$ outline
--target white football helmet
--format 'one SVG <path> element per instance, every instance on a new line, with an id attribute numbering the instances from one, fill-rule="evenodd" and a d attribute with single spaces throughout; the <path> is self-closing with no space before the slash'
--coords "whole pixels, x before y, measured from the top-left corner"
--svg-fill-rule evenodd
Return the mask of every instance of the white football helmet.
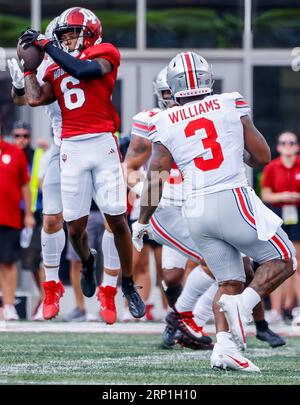
<path id="1" fill-rule="evenodd" d="M 173 99 L 165 99 L 163 96 L 163 91 L 167 90 L 170 91 L 170 89 L 167 82 L 167 66 L 160 71 L 153 82 L 154 93 L 157 97 L 158 101 L 158 105 L 160 109 L 165 109 L 171 107 L 174 103 Z"/>
<path id="2" fill-rule="evenodd" d="M 183 52 L 180 53 L 172 59 L 168 66 L 167 73 L 167 82 L 171 91 L 172 95 L 174 99 L 184 97 L 191 97 L 200 95 L 211 94 L 214 81 L 213 78 L 212 68 L 204 58 L 194 52 Z"/>
<path id="3" fill-rule="evenodd" d="M 45 36 L 46 38 L 51 40 L 54 41 L 54 34 L 53 32 L 55 27 L 56 27 L 58 20 L 59 17 L 57 16 L 51 21 L 50 22 L 46 28 L 45 32 Z"/>

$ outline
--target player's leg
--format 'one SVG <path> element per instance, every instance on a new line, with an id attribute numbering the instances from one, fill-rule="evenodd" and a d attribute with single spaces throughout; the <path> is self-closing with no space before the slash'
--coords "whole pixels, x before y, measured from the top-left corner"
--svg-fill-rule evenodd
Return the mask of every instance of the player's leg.
<path id="1" fill-rule="evenodd" d="M 43 265 L 45 273 L 45 279 L 43 286 L 45 297 L 43 304 L 43 315 L 45 319 L 50 319 L 57 315 L 59 311 L 59 301 L 65 291 L 59 279 L 59 270 L 61 255 L 65 245 L 65 233 L 63 229 L 62 203 L 61 198 L 61 184 L 59 162 L 59 156 L 60 150 L 58 146 L 54 145 L 52 147 L 50 162 L 46 172 L 43 184 L 43 227 L 41 233 L 41 245 Z"/>
<path id="2" fill-rule="evenodd" d="M 175 336 L 177 328 L 172 324 L 168 322 L 168 317 L 170 317 L 174 311 L 174 306 L 176 302 L 182 291 L 182 282 L 184 273 L 184 269 L 187 261 L 187 258 L 181 253 L 177 251 L 166 245 L 162 245 L 162 274 L 163 278 L 162 283 L 163 289 L 169 305 L 172 311 L 167 314 L 166 320 L 167 324 L 162 335 L 163 347 L 168 349 L 172 348 L 175 344 Z"/>
<path id="3" fill-rule="evenodd" d="M 239 294 L 243 291 L 245 279 L 245 275 L 242 258 L 239 250 L 227 243 L 223 238 L 224 226 L 221 216 L 215 214 L 218 212 L 223 212 L 227 204 L 223 200 L 223 193 L 216 193 L 204 196 L 202 202 L 202 207 L 198 207 L 199 199 L 192 202 L 190 200 L 186 210 L 187 222 L 191 236 L 202 255 L 208 267 L 218 283 L 219 287 L 215 295 L 213 303 L 213 309 L 216 327 L 216 335 L 217 343 L 215 344 L 211 358 L 211 366 L 219 368 L 229 368 L 240 369 L 243 371 L 260 371 L 250 361 L 242 356 L 239 348 L 232 338 L 227 321 L 223 312 L 220 312 L 220 308 L 218 301 L 225 291 L 228 296 Z"/>
<path id="4" fill-rule="evenodd" d="M 127 220 L 126 209 L 127 211 L 126 191 L 126 187 L 120 162 L 120 158 L 118 154 L 116 144 L 113 137 L 107 134 L 96 139 L 94 149 L 102 158 L 100 162 L 93 167 L 93 183 L 95 195 L 107 222 L 114 236 L 115 245 L 119 255 L 122 272 L 122 290 L 128 302 L 129 309 L 132 315 L 137 318 L 144 316 L 145 312 L 145 306 L 139 295 L 137 290 L 134 285 L 132 274 L 132 246 L 131 235 Z"/>
<path id="5" fill-rule="evenodd" d="M 70 241 L 68 241 L 66 258 L 70 261 L 70 279 L 73 290 L 76 306 L 71 311 L 66 318 L 67 321 L 81 321 L 86 319 L 86 313 L 83 293 L 82 293 L 80 284 L 81 274 L 82 267 L 81 262 L 78 256 L 71 245 Z"/>
<path id="6" fill-rule="evenodd" d="M 276 347 L 284 345 L 285 343 L 284 339 L 270 329 L 268 323 L 265 318 L 265 313 L 263 301 L 261 300 L 253 309 L 253 318 L 255 323 L 256 331 L 256 336 L 259 340 L 266 341 L 272 347 Z M 244 266 L 246 277 L 246 288 L 250 284 L 254 276 L 254 272 L 251 261 L 246 255 L 243 259 Z"/>
<path id="7" fill-rule="evenodd" d="M 254 307 L 260 302 L 263 297 L 271 292 L 281 284 L 285 280 L 293 274 L 293 258 L 295 255 L 294 247 L 283 230 L 279 227 L 276 233 L 271 239 L 266 241 L 258 239 L 258 235 L 251 205 L 250 200 L 248 196 L 247 189 L 238 189 L 222 193 L 224 202 L 222 203 L 226 205 L 226 212 L 227 220 L 235 224 L 235 232 L 224 225 L 223 233 L 225 238 L 230 244 L 246 254 L 260 264 L 249 286 L 238 297 L 222 297 L 220 303 L 230 323 L 230 327 L 233 336 L 243 349 L 242 334 L 238 332 L 243 328 L 243 323 L 252 319 L 251 315 Z"/>
<path id="8" fill-rule="evenodd" d="M 115 301 L 115 297 L 117 293 L 117 287 L 118 277 L 120 273 L 120 262 L 119 257 L 114 241 L 114 237 L 105 220 L 105 229 L 102 240 L 103 263 L 104 265 L 103 274 L 103 278 L 98 290 L 98 299 L 100 303 L 100 315 L 105 322 L 109 324 L 113 324 L 117 320 L 117 315 Z"/>
<path id="9" fill-rule="evenodd" d="M 97 252 L 89 247 L 87 229 L 86 231 L 93 193 L 93 187 L 92 170 L 93 166 L 97 161 L 99 156 L 93 148 L 93 144 L 90 143 L 90 139 L 85 140 L 75 141 L 65 140 L 62 143 L 60 150 L 61 186 L 61 191 L 63 206 L 63 216 L 67 224 L 69 239 L 82 264 L 81 281 L 82 292 L 86 297 L 90 297 L 94 295 L 96 288 L 95 269 L 96 271 L 96 258 Z M 89 155 L 89 160 L 84 157 Z"/>

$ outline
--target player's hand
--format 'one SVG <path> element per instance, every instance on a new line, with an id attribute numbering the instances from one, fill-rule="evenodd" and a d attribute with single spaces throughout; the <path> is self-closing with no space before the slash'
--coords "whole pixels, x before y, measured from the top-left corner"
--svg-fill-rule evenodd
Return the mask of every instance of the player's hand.
<path id="1" fill-rule="evenodd" d="M 28 29 L 22 34 L 20 38 L 20 42 L 21 46 L 25 49 L 31 46 L 35 46 L 41 50 L 51 41 L 48 39 L 39 31 L 34 30 L 30 28 L 31 29 Z"/>
<path id="2" fill-rule="evenodd" d="M 12 80 L 12 83 L 15 88 L 18 89 L 24 88 L 25 84 L 24 83 L 24 76 L 22 71 L 16 59 L 14 58 L 7 60 L 7 63 Z"/>
<path id="3" fill-rule="evenodd" d="M 152 231 L 151 225 L 149 223 L 147 224 L 142 224 L 137 221 L 132 224 L 132 240 L 133 244 L 138 252 L 142 252 L 141 251 L 143 247 L 143 236 L 147 234 L 149 238 L 152 239 L 154 238 Z"/>
<path id="4" fill-rule="evenodd" d="M 34 228 L 34 227 L 36 224 L 36 222 L 33 215 L 30 213 L 29 213 L 24 216 L 24 226 L 27 227 Z"/>

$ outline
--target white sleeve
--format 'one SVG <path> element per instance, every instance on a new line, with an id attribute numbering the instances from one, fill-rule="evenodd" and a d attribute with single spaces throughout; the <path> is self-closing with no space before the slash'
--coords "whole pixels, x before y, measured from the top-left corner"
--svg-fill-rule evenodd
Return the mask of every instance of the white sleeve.
<path id="1" fill-rule="evenodd" d="M 149 116 L 144 112 L 142 112 L 137 114 L 133 117 L 133 121 L 132 125 L 131 134 L 134 135 L 142 137 L 148 139 L 148 128 Z"/>
<path id="2" fill-rule="evenodd" d="M 251 111 L 251 109 L 248 103 L 245 99 L 240 93 L 236 92 L 232 93 L 234 99 L 235 107 L 235 108 L 237 112 L 240 116 L 241 117 L 246 115 L 250 115 Z"/>

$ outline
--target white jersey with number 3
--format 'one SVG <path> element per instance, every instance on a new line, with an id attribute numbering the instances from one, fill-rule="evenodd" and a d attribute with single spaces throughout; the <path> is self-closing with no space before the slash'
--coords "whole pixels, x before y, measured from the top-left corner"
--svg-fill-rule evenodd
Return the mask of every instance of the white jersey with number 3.
<path id="1" fill-rule="evenodd" d="M 238 187 L 247 186 L 247 180 L 243 161 L 244 141 L 243 128 L 240 118 L 250 113 L 250 109 L 243 97 L 237 92 L 208 96 L 201 100 L 195 101 L 163 111 L 152 118 L 149 125 L 149 138 L 154 142 L 160 142 L 169 150 L 184 178 L 184 189 L 186 197 L 197 194 L 207 194 Z"/>

